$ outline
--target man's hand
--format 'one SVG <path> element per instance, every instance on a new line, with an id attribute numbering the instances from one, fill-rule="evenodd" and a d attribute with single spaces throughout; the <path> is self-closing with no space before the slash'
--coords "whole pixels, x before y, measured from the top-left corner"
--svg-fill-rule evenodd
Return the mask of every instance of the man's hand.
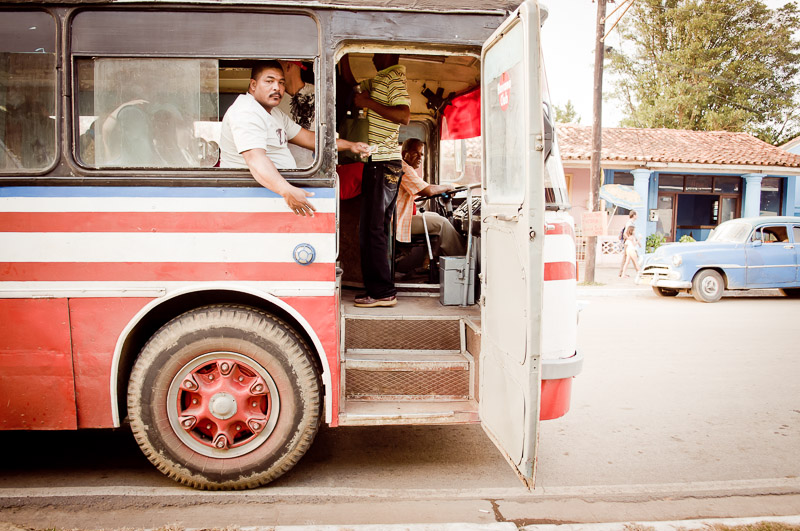
<path id="1" fill-rule="evenodd" d="M 316 210 L 314 206 L 306 199 L 315 193 L 298 188 L 287 183 L 288 188 L 281 194 L 289 207 L 295 214 L 302 216 L 309 216 L 313 217 Z"/>
<path id="2" fill-rule="evenodd" d="M 282 196 L 291 210 L 296 214 L 302 216 L 313 216 L 316 209 L 308 202 L 307 198 L 315 194 L 308 192 L 292 185 L 285 180 L 266 153 L 264 149 L 257 148 L 241 152 L 255 180 L 266 188 Z"/>
<path id="3" fill-rule="evenodd" d="M 453 191 L 456 187 L 451 183 L 441 185 L 430 185 L 425 188 L 418 193 L 421 196 L 427 197 L 447 192 Z"/>

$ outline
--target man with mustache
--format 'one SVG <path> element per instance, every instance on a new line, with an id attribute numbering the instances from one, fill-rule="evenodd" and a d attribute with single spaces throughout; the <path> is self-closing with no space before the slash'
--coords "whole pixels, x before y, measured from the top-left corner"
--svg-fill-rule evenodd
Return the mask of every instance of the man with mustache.
<path id="1" fill-rule="evenodd" d="M 261 185 L 282 196 L 291 210 L 300 216 L 313 215 L 315 209 L 308 199 L 313 193 L 294 186 L 287 182 L 280 173 L 278 169 L 296 169 L 296 163 L 288 147 L 289 142 L 311 150 L 315 149 L 315 133 L 300 126 L 277 108 L 285 92 L 285 81 L 283 69 L 278 61 L 265 61 L 252 68 L 248 92 L 239 96 L 227 111 L 223 119 L 220 139 L 221 167 L 230 168 L 248 168 L 253 176 Z M 337 150 L 349 150 L 359 155 L 367 155 L 370 149 L 366 143 L 337 139 Z"/>

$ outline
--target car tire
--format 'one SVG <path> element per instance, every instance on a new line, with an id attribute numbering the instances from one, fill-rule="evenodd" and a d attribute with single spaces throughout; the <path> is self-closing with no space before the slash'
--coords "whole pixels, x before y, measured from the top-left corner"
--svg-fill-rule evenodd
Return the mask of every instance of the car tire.
<path id="1" fill-rule="evenodd" d="M 134 437 L 145 455 L 162 473 L 187 486 L 209 490 L 253 488 L 268 483 L 292 468 L 310 446 L 319 427 L 322 389 L 319 374 L 306 343 L 287 323 L 262 311 L 245 306 L 219 305 L 199 308 L 178 316 L 156 332 L 143 348 L 133 367 L 128 386 L 128 413 Z"/>
<path id="2" fill-rule="evenodd" d="M 674 297 L 678 295 L 678 290 L 671 289 L 659 287 L 654 285 L 652 288 L 655 294 L 661 297 Z"/>
<path id="3" fill-rule="evenodd" d="M 717 271 L 710 269 L 705 269 L 696 274 L 692 282 L 692 294 L 697 301 L 709 303 L 718 301 L 722 296 L 724 289 L 724 283 L 722 277 Z"/>
<path id="4" fill-rule="evenodd" d="M 787 297 L 790 298 L 800 298 L 800 288 L 784 288 L 779 290 Z"/>

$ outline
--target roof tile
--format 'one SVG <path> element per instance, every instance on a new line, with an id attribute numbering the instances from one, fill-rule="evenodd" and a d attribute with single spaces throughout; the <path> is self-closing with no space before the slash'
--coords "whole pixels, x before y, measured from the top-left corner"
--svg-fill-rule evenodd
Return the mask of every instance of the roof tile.
<path id="1" fill-rule="evenodd" d="M 766 143 L 748 134 L 720 131 L 699 131 L 668 129 L 603 128 L 602 159 L 606 161 L 623 161 L 735 165 L 773 166 L 800 168 L 800 156 Z M 559 146 L 563 160 L 591 160 L 591 127 L 572 124 L 558 124 Z"/>

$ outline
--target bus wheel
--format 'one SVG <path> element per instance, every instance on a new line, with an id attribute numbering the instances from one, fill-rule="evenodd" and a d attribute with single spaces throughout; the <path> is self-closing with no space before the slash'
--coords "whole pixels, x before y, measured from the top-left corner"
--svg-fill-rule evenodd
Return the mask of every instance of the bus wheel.
<path id="1" fill-rule="evenodd" d="M 209 306 L 187 312 L 163 326 L 145 345 L 133 367 L 128 388 L 128 412 L 133 433 L 144 454 L 164 474 L 188 486 L 206 489 L 237 489 L 257 487 L 275 479 L 290 469 L 308 449 L 317 431 L 320 419 L 320 377 L 305 342 L 288 324 L 254 308 L 235 306 Z"/>

